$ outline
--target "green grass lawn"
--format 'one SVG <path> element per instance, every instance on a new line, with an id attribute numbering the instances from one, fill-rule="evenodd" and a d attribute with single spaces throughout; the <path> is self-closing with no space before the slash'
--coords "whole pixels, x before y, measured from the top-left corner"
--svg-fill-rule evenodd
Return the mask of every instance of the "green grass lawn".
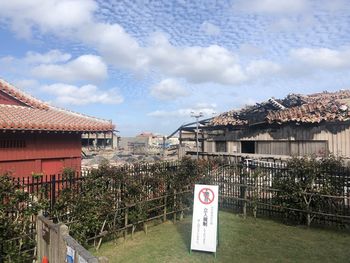
<path id="1" fill-rule="evenodd" d="M 95 255 L 108 257 L 111 262 L 218 262 L 350 262 L 350 233 L 346 232 L 318 229 L 309 229 L 302 227 L 289 226 L 266 219 L 243 218 L 237 215 L 226 212 L 220 212 L 220 242 L 215 260 L 213 254 L 200 252 L 189 253 L 191 230 L 191 218 L 188 217 L 174 225 L 171 221 L 149 228 L 147 236 L 141 231 L 136 233 L 132 239 L 128 236 L 127 241 L 110 242 L 104 243 L 98 252 L 91 250 Z"/>

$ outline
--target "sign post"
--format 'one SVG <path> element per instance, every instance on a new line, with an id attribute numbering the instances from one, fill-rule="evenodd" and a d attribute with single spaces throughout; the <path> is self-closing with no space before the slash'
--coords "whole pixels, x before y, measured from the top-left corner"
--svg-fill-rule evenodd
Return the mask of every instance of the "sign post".
<path id="1" fill-rule="evenodd" d="M 210 185 L 202 185 L 196 184 L 195 186 L 192 224 L 191 245 L 190 252 L 193 250 L 212 252 L 216 255 L 216 249 L 218 244 L 217 240 L 218 232 L 218 186 Z"/>

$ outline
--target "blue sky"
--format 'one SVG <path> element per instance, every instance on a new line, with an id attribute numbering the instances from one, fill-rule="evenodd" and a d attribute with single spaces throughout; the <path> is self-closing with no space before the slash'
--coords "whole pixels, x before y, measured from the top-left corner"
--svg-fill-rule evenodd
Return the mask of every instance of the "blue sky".
<path id="1" fill-rule="evenodd" d="M 210 1 L 176 0 L 172 1 L 36 0 L 0 0 L 0 77 L 38 98 L 57 106 L 94 116 L 113 120 L 122 136 L 136 135 L 144 131 L 165 134 L 169 134 L 183 124 L 191 121 L 191 111 L 204 113 L 206 117 L 273 97 L 280 98 L 290 93 L 309 93 L 350 88 L 350 6 L 348 0 L 260 0 Z"/>

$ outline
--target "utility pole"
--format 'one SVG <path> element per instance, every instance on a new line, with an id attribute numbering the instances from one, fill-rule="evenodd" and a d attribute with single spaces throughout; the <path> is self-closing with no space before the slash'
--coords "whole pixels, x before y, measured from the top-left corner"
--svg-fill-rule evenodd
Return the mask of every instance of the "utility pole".
<path id="1" fill-rule="evenodd" d="M 199 160 L 199 143 L 198 139 L 199 127 L 199 121 L 198 123 L 199 118 L 203 116 L 203 113 L 201 112 L 197 113 L 191 112 L 191 117 L 197 118 L 196 119 L 196 150 L 197 160 Z"/>

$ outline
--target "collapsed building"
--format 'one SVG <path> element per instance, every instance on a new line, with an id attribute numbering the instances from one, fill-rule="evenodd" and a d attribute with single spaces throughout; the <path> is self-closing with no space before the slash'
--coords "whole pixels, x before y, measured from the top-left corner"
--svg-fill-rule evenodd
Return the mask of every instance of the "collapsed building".
<path id="1" fill-rule="evenodd" d="M 253 156 L 282 157 L 313 155 L 319 157 L 331 154 L 350 160 L 350 90 L 341 90 L 336 92 L 325 92 L 308 95 L 290 94 L 283 99 L 272 98 L 264 102 L 245 107 L 239 110 L 232 110 L 221 114 L 213 118 L 200 122 L 200 128 L 198 132 L 199 149 L 201 155 L 217 153 L 244 154 Z M 180 139 L 183 131 L 192 133 L 192 137 L 188 136 L 181 141 L 195 140 L 196 132 L 195 127 L 183 125 L 180 129 Z"/>

